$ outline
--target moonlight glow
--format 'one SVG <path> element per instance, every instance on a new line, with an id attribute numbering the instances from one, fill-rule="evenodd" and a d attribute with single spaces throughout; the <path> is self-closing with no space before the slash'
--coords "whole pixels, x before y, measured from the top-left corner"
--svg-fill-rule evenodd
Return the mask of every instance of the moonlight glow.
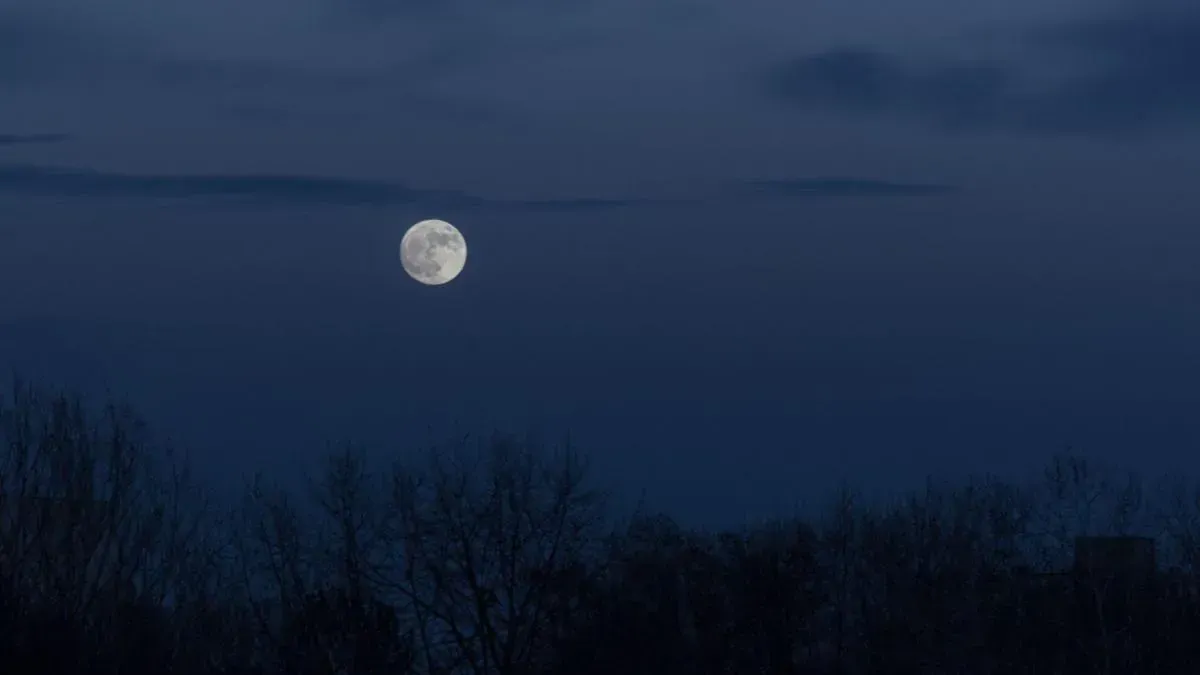
<path id="1" fill-rule="evenodd" d="M 400 245 L 400 258 L 405 271 L 414 279 L 426 285 L 439 285 L 447 283 L 457 277 L 465 266 L 467 251 L 466 243 L 461 233 L 451 224 L 441 220 L 432 219 L 418 222 L 405 233 Z"/>

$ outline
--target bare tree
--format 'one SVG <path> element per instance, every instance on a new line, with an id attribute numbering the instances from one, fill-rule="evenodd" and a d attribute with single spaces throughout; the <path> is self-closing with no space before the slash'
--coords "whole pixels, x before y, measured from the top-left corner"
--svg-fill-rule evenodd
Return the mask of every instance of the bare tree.
<path id="1" fill-rule="evenodd" d="M 289 618 L 302 612 L 306 598 L 318 590 L 322 572 L 314 561 L 321 544 L 311 519 L 304 518 L 293 498 L 280 486 L 268 484 L 259 474 L 249 484 L 234 527 L 230 530 L 233 566 L 238 575 L 238 592 L 242 604 L 249 612 L 256 627 L 256 652 L 266 665 L 274 665 L 288 648 L 283 629 Z"/>
<path id="2" fill-rule="evenodd" d="M 173 649 L 171 613 L 165 610 L 167 603 L 176 608 L 191 600 L 191 589 L 213 572 L 204 535 L 207 526 L 202 493 L 191 480 L 184 459 L 173 455 L 168 447 L 153 443 L 143 422 L 127 407 L 110 404 L 95 412 L 86 407 L 80 397 L 36 389 L 18 380 L 0 406 L 0 578 L 5 596 L 28 611 L 41 612 L 52 606 L 54 615 L 78 628 L 82 639 L 109 646 L 121 634 L 129 643 L 135 630 L 141 630 L 141 659 L 152 651 L 146 642 L 152 632 L 162 659 L 168 659 Z M 119 659 L 131 656 L 111 653 L 106 658 Z"/>
<path id="3" fill-rule="evenodd" d="M 817 536 L 806 524 L 778 522 L 758 528 L 744 537 L 727 537 L 723 539 L 734 606 L 735 628 L 733 639 L 740 648 L 734 663 L 734 672 L 746 672 L 751 669 L 782 674 L 797 673 L 816 656 L 818 611 L 824 602 L 825 585 L 819 579 L 816 546 Z"/>
<path id="4" fill-rule="evenodd" d="M 397 557 L 379 575 L 380 586 L 403 596 L 421 628 L 420 643 L 424 669 L 430 673 L 466 671 L 479 675 L 530 673 L 548 657 L 554 627 L 553 616 L 569 610 L 559 580 L 587 565 L 589 545 L 599 530 L 602 500 L 586 486 L 586 467 L 570 445 L 544 455 L 535 441 L 497 435 L 475 449 L 466 444 L 435 450 L 427 465 L 417 470 L 398 465 L 393 476 L 390 527 Z"/>
<path id="5" fill-rule="evenodd" d="M 860 623 L 858 610 L 862 589 L 859 580 L 864 562 L 861 556 L 863 546 L 860 522 L 865 513 L 861 495 L 844 483 L 834 494 L 819 531 L 820 542 L 818 560 L 824 572 L 825 592 L 828 602 L 825 612 L 828 629 L 831 634 L 828 659 L 834 672 L 841 673 L 853 668 L 855 640 L 852 636 L 856 634 Z"/>

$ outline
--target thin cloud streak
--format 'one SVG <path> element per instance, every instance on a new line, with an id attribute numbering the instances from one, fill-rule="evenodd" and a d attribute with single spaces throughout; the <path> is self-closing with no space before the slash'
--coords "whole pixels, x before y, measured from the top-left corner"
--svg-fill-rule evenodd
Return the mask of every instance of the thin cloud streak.
<path id="1" fill-rule="evenodd" d="M 600 211 L 638 205 L 675 205 L 703 203 L 711 198 L 568 198 L 513 200 L 487 198 L 456 190 L 419 189 L 393 182 L 292 175 L 202 175 L 126 174 L 75 168 L 60 168 L 31 165 L 0 165 L 0 193 L 67 198 L 223 199 L 241 203 L 288 205 L 316 204 L 336 206 L 385 205 L 414 205 L 451 209 L 476 209 L 526 211 Z M 811 180 L 768 180 L 739 184 L 716 199 L 836 197 L 914 196 L 937 195 L 953 190 L 949 186 L 912 184 L 853 178 L 824 178 Z"/>
<path id="2" fill-rule="evenodd" d="M 192 175 L 126 174 L 75 168 L 46 167 L 31 165 L 0 165 L 0 193 L 33 196 L 76 198 L 225 199 L 244 203 L 288 205 L 315 204 L 336 206 L 385 205 L 416 205 L 457 209 L 479 208 L 524 210 L 579 211 L 625 206 L 642 200 L 569 199 L 525 200 L 490 199 L 454 190 L 419 189 L 392 182 L 289 175 Z"/>
<path id="3" fill-rule="evenodd" d="M 41 134 L 0 134 L 0 145 L 44 144 L 48 144 L 59 143 L 71 140 L 72 136 L 68 134 L 58 133 L 45 133 Z"/>
<path id="4" fill-rule="evenodd" d="M 747 194 L 776 197 L 875 197 L 898 196 L 926 196 L 947 194 L 957 192 L 959 188 L 950 185 L 897 183 L 886 181 L 837 177 L 803 180 L 773 180 L 751 181 L 745 185 Z"/>

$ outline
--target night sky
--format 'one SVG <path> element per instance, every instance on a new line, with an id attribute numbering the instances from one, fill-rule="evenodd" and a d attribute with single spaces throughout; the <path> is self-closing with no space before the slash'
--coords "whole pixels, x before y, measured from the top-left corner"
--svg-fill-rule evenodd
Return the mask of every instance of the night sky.
<path id="1" fill-rule="evenodd" d="M 190 449 L 199 472 L 216 486 L 235 487 L 257 469 L 288 482 L 335 442 L 361 442 L 380 460 L 470 431 L 539 429 L 550 441 L 569 431 L 602 482 L 689 522 L 725 523 L 784 513 L 821 499 L 843 480 L 876 491 L 915 488 L 927 477 L 1031 473 L 1068 446 L 1087 457 L 1149 471 L 1200 471 L 1200 8 L 1194 0 L 1011 0 L 1004 3 L 738 0 L 0 0 L 0 359 L 38 382 L 129 400 L 161 435 Z M 404 276 L 397 249 L 406 227 L 423 218 L 445 218 L 465 233 L 471 252 L 464 274 L 447 286 L 425 287 Z"/>

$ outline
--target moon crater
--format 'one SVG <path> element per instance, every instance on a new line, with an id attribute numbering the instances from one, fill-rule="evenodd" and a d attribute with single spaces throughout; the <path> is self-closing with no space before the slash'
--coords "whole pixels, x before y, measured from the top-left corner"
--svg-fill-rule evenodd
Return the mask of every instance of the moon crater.
<path id="1" fill-rule="evenodd" d="M 414 280 L 427 285 L 439 285 L 447 283 L 457 277 L 465 266 L 467 251 L 466 242 L 459 230 L 446 221 L 432 219 L 421 221 L 413 225 L 405 234 L 400 245 L 400 259 L 405 270 Z"/>

